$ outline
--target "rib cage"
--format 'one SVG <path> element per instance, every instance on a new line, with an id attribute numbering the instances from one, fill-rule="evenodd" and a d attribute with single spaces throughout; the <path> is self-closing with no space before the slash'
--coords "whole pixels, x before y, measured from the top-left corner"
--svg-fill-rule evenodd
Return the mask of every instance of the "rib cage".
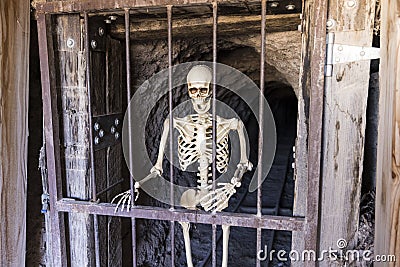
<path id="1" fill-rule="evenodd" d="M 174 127 L 179 131 L 178 142 L 178 156 L 180 165 L 182 170 L 186 170 L 190 165 L 198 161 L 203 156 L 207 157 L 208 163 L 211 164 L 212 160 L 212 122 L 210 113 L 207 117 L 201 117 L 197 114 L 189 115 L 183 118 L 174 118 Z M 237 122 L 237 119 L 230 119 L 230 120 L 219 117 L 217 117 L 217 135 L 216 158 L 216 168 L 219 173 L 226 173 L 230 157 L 229 150 L 229 132 L 232 128 L 232 122 Z"/>

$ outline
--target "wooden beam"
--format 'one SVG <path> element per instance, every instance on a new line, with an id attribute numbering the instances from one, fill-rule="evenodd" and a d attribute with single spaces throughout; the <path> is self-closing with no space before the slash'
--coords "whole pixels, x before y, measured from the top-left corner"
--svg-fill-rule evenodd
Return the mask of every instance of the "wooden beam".
<path id="1" fill-rule="evenodd" d="M 305 0 L 303 4 L 302 39 L 301 50 L 301 65 L 299 79 L 298 106 L 298 116 L 295 165 L 295 184 L 294 207 L 293 212 L 295 216 L 305 216 L 307 223 L 302 231 L 294 231 L 292 235 L 292 250 L 298 251 L 311 250 L 316 251 L 318 246 L 318 221 L 319 199 L 319 190 L 321 163 L 322 119 L 324 91 L 325 40 L 326 36 L 325 28 L 320 26 L 326 24 L 327 14 L 327 2 L 319 0 Z M 315 266 L 315 261 L 299 261 L 292 261 L 292 266 Z"/>
<path id="2" fill-rule="evenodd" d="M 366 112 L 370 71 L 370 60 L 334 64 L 331 77 L 326 77 L 324 112 L 324 129 L 321 204 L 320 250 L 332 248 L 337 249 L 337 241 L 344 238 L 348 244 L 345 248 L 352 249 L 356 244 L 357 239 L 356 233 L 358 229 L 360 198 L 364 153 L 364 145 L 366 121 Z M 348 2 L 341 0 L 334 0 L 329 2 L 328 20 L 335 21 L 329 32 L 334 33 L 334 42 L 338 44 L 368 47 L 372 46 L 372 40 L 375 5 L 375 0 L 363 0 Z M 330 261 L 324 261 L 320 266 L 331 266 Z"/>
<path id="3" fill-rule="evenodd" d="M 52 24 L 48 24 L 49 29 L 48 34 L 53 33 L 55 56 L 55 73 L 56 87 L 51 90 L 58 90 L 61 106 L 59 110 L 62 123 L 61 134 L 62 138 L 60 142 L 63 146 L 61 156 L 64 162 L 63 175 L 61 176 L 65 179 L 66 191 L 67 196 L 88 201 L 92 196 L 93 185 L 91 184 L 90 173 L 90 151 L 89 142 L 91 141 L 89 137 L 88 107 L 89 103 L 86 85 L 86 60 L 83 43 L 83 27 L 79 13 L 78 14 L 62 15 L 56 17 Z M 70 257 L 70 264 L 73 266 L 95 266 L 94 243 L 93 216 L 86 214 L 68 214 L 68 234 Z M 45 108 L 49 103 L 44 103 Z M 49 177 L 49 179 L 55 179 L 55 177 Z"/>
<path id="4" fill-rule="evenodd" d="M 219 16 L 218 21 L 218 35 L 221 36 L 260 33 L 261 15 L 232 15 L 230 16 Z M 202 17 L 198 18 L 193 18 L 175 19 L 173 22 L 173 30 L 174 38 L 185 37 L 191 37 L 208 36 L 212 35 L 212 18 L 207 18 Z M 167 37 L 167 21 L 164 19 L 142 19 L 138 20 L 133 19 L 130 24 L 131 38 L 139 40 L 148 39 L 161 39 Z M 296 29 L 301 22 L 299 14 L 287 14 L 283 15 L 267 15 L 267 32 L 290 31 L 298 30 Z M 123 24 L 117 23 L 111 24 L 111 36 L 120 39 L 125 38 L 125 29 Z"/>
<path id="5" fill-rule="evenodd" d="M 26 238 L 26 209 L 27 187 L 27 158 L 28 136 L 28 109 L 29 75 L 29 54 L 30 10 L 29 1 L 3 0 L 0 3 L 0 19 L 1 23 L 0 38 L 0 215 L 0 262 L 2 266 L 25 266 Z"/>
<path id="6" fill-rule="evenodd" d="M 400 146 L 400 56 L 400 49 L 399 45 L 400 41 L 400 3 L 396 0 L 383 0 L 381 3 L 381 47 L 380 78 L 379 121 L 377 167 L 376 198 L 375 255 L 396 255 L 397 259 L 397 263 L 392 262 L 388 263 L 377 264 L 377 266 L 398 266 L 400 258 Z"/>

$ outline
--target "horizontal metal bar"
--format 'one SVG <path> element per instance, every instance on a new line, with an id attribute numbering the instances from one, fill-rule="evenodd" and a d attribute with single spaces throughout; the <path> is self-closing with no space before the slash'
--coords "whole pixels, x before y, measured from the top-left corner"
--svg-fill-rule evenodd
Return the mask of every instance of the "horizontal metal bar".
<path id="1" fill-rule="evenodd" d="M 192 4 L 212 4 L 213 0 L 142 0 L 95 0 L 97 1 L 89 0 L 71 0 L 69 1 L 64 1 L 42 2 L 37 3 L 36 8 L 37 13 L 46 13 L 51 14 L 60 13 L 74 13 L 98 11 L 121 11 L 128 8 L 148 7 L 157 6 L 167 6 L 165 5 L 182 6 Z M 243 0 L 219 0 L 219 3 L 244 3 L 249 1 Z"/>
<path id="2" fill-rule="evenodd" d="M 107 203 L 97 203 L 85 201 L 79 201 L 65 198 L 60 200 L 56 203 L 57 211 L 62 212 L 85 213 L 109 216 L 124 217 L 138 218 L 158 220 L 177 221 L 197 223 L 208 224 L 226 225 L 242 227 L 289 231 L 299 231 L 303 230 L 305 222 L 305 218 L 299 217 L 273 216 L 269 215 L 257 216 L 253 214 L 233 213 L 222 212 L 216 214 L 198 210 L 198 211 L 187 210 L 185 209 L 172 211 L 172 210 L 157 207 L 139 206 L 134 206 L 130 212 L 123 211 L 115 213 L 115 205 Z"/>
<path id="3" fill-rule="evenodd" d="M 97 193 L 97 196 L 99 196 L 109 191 L 115 187 L 125 181 L 123 180 L 125 179 L 122 179 L 118 180 L 118 181 L 114 183 L 102 190 Z"/>

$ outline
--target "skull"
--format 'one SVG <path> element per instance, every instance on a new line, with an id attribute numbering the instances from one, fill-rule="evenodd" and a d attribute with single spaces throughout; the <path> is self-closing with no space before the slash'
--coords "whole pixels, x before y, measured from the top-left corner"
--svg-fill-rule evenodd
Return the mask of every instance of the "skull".
<path id="1" fill-rule="evenodd" d="M 206 113 L 210 108 L 210 96 L 211 94 L 210 85 L 212 78 L 211 70 L 208 66 L 204 65 L 197 65 L 192 68 L 189 72 L 187 76 L 188 91 L 189 95 L 192 100 L 193 107 L 197 113 L 202 114 Z"/>

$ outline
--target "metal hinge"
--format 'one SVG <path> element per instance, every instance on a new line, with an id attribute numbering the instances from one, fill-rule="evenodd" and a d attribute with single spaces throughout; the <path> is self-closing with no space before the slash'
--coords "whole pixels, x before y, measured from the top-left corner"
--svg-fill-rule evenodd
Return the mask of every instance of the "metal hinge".
<path id="1" fill-rule="evenodd" d="M 327 46 L 326 54 L 325 77 L 331 77 L 333 72 L 333 65 L 338 64 L 367 60 L 377 59 L 380 58 L 380 48 L 370 47 L 354 46 L 350 45 L 338 44 L 334 42 L 335 37 L 333 32 L 327 33 L 327 42 L 326 40 Z"/>

